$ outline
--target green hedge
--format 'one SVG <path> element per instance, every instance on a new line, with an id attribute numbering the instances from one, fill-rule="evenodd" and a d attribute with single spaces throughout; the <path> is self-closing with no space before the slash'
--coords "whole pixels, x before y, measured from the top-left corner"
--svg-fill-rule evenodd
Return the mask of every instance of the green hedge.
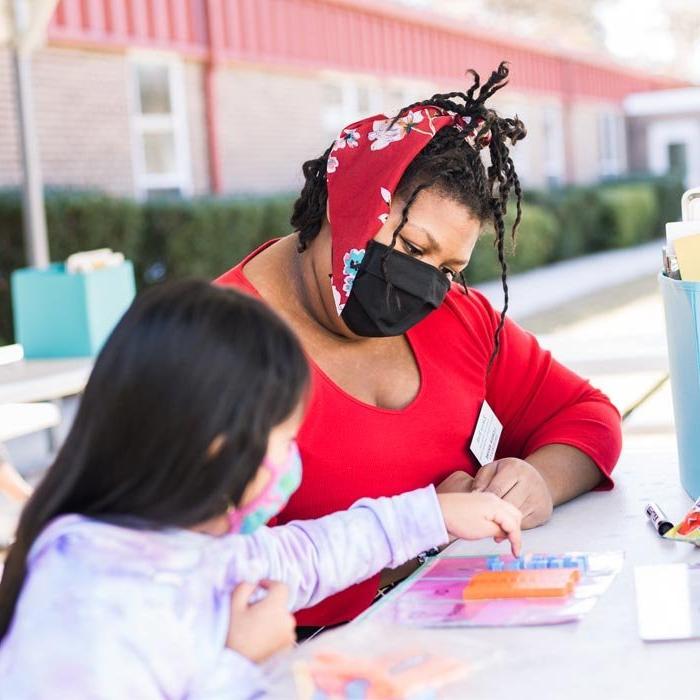
<path id="1" fill-rule="evenodd" d="M 559 232 L 559 223 L 554 213 L 543 206 L 524 202 L 522 220 L 518 230 L 516 243 L 512 242 L 511 231 L 515 213 L 511 210 L 506 218 L 506 235 L 505 250 L 509 271 L 516 272 L 528 270 L 556 259 L 555 253 Z M 470 285 L 499 276 L 501 272 L 495 248 L 495 238 L 493 230 L 487 229 L 482 235 L 475 249 L 465 274 Z"/>
<path id="2" fill-rule="evenodd" d="M 577 186 L 548 191 L 526 192 L 526 201 L 544 207 L 556 216 L 559 226 L 553 259 L 564 259 L 587 253 L 622 247 L 646 241 L 663 235 L 665 222 L 680 220 L 680 202 L 684 189 L 683 181 L 670 177 L 653 178 L 640 174 L 593 186 Z"/>
<path id="3" fill-rule="evenodd" d="M 78 192 L 67 190 L 53 190 L 47 192 L 45 200 L 47 223 L 50 238 L 51 256 L 53 260 L 63 260 L 76 251 L 107 247 L 124 252 L 127 257 L 135 261 L 139 260 L 144 230 L 144 216 L 142 207 L 132 200 L 116 198 L 97 192 Z M 12 270 L 25 265 L 23 247 L 21 201 L 18 191 L 0 191 L 0 343 L 11 341 L 13 336 L 12 330 L 9 288 L 9 276 Z"/>
<path id="4" fill-rule="evenodd" d="M 276 197 L 268 200 L 200 199 L 189 201 L 149 201 L 143 208 L 145 220 L 139 265 L 146 280 L 158 279 L 160 270 L 169 277 L 195 276 L 213 278 L 219 275 L 257 246 L 270 238 L 288 233 L 292 199 Z"/>
<path id="5" fill-rule="evenodd" d="M 294 199 L 293 195 L 261 198 L 201 198 L 190 200 L 153 200 L 143 203 L 94 192 L 51 189 L 45 198 L 52 259 L 61 260 L 76 251 L 108 246 L 125 253 L 135 264 L 140 286 L 166 278 L 197 276 L 211 279 L 225 271 L 263 241 L 289 233 L 289 217 Z M 510 270 L 516 272 L 589 252 L 637 244 L 663 234 L 663 222 L 678 219 L 682 183 L 668 178 L 633 177 L 592 187 L 571 187 L 549 192 L 527 192 L 517 246 L 507 243 Z M 12 340 L 9 288 L 10 271 L 25 265 L 22 242 L 21 201 L 17 190 L 0 191 L 0 343 Z M 493 243 L 493 233 L 486 232 L 479 241 L 466 275 L 471 284 L 500 274 Z M 512 205 L 507 222 L 509 228 L 514 214 Z"/>

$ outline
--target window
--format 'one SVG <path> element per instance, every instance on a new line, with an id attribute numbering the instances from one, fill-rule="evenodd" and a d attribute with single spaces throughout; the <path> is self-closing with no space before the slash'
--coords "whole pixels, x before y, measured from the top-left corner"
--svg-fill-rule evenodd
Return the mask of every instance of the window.
<path id="1" fill-rule="evenodd" d="M 660 175 L 665 175 L 671 172 L 681 174 L 686 172 L 685 181 L 686 187 L 691 187 L 700 182 L 700 121 L 689 116 L 678 118 L 668 119 L 663 117 L 651 119 L 647 131 L 647 148 L 648 166 L 651 172 Z"/>
<path id="2" fill-rule="evenodd" d="M 429 96 L 438 91 L 433 84 L 414 82 L 406 82 L 402 84 L 390 84 L 386 86 L 383 95 L 383 110 L 386 115 L 392 117 L 396 115 L 399 110 L 410 105 L 424 100 Z"/>
<path id="3" fill-rule="evenodd" d="M 669 174 L 679 178 L 685 181 L 688 173 L 687 143 L 669 143 L 667 146 L 668 154 Z"/>
<path id="4" fill-rule="evenodd" d="M 544 108 L 543 117 L 544 143 L 544 173 L 547 185 L 556 187 L 562 183 L 565 175 L 565 155 L 563 113 L 560 105 L 550 105 Z"/>
<path id="5" fill-rule="evenodd" d="M 179 196 L 189 194 L 191 190 L 191 178 L 185 103 L 181 63 L 175 58 L 157 56 L 135 56 L 131 65 L 133 154 L 137 194 L 142 197 L 156 196 Z"/>
<path id="6" fill-rule="evenodd" d="M 387 90 L 384 95 L 384 101 L 385 103 L 384 110 L 387 115 L 393 116 L 403 107 L 416 101 L 407 96 L 407 91 L 399 87 L 395 87 Z"/>
<path id="7" fill-rule="evenodd" d="M 361 83 L 349 79 L 341 81 L 329 81 L 323 85 L 323 104 L 322 123 L 330 138 L 335 138 L 343 127 L 361 118 L 382 112 L 383 106 L 383 94 L 381 89 L 378 85 L 370 83 Z"/>
<path id="8" fill-rule="evenodd" d="M 600 173 L 602 177 L 618 176 L 624 169 L 624 125 L 621 116 L 615 113 L 603 112 L 598 117 Z"/>

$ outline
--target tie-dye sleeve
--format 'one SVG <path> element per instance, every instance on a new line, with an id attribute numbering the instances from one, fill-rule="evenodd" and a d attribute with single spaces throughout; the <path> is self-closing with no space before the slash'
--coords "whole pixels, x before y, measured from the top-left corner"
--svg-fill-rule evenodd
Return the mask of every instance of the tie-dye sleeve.
<path id="1" fill-rule="evenodd" d="M 260 580 L 264 578 L 284 582 L 289 588 L 291 610 L 298 610 L 313 605 L 333 594 L 370 577 L 385 568 L 399 566 L 423 551 L 447 543 L 448 537 L 434 486 L 390 498 L 361 499 L 348 510 L 310 521 L 295 521 L 279 527 L 262 529 L 253 535 L 236 538 L 239 545 L 246 549 L 245 556 L 233 556 L 229 578 L 231 584 L 243 580 Z"/>

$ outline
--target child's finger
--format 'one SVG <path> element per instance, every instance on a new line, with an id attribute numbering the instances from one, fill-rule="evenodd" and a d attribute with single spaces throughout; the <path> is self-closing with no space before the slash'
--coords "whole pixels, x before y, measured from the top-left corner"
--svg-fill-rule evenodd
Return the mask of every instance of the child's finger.
<path id="1" fill-rule="evenodd" d="M 504 509 L 495 514 L 493 520 L 504 532 L 511 543 L 511 548 L 514 556 L 519 556 L 521 545 L 521 535 L 520 522 L 521 518 L 520 513 L 516 516 Z"/>
<path id="2" fill-rule="evenodd" d="M 258 585 L 248 582 L 241 582 L 234 589 L 231 596 L 231 607 L 233 611 L 240 611 L 244 610 L 248 607 L 250 598 L 256 589 Z"/>
<path id="3" fill-rule="evenodd" d="M 517 530 L 513 531 L 510 535 L 509 539 L 511 544 L 511 549 L 513 556 L 518 557 L 520 556 L 522 548 L 522 537 L 521 530 L 518 528 Z"/>

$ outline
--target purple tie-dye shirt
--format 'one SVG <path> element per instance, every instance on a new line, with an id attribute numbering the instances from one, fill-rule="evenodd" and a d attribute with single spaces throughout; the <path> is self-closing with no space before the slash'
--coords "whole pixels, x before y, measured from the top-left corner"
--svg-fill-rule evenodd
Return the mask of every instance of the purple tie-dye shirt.
<path id="1" fill-rule="evenodd" d="M 276 528 L 262 528 L 251 535 L 210 536 L 183 530 L 137 530 L 71 515 L 56 519 L 40 536 L 29 554 L 29 570 L 10 630 L 0 646 L 0 697 L 8 700 L 63 699 L 201 700 L 265 697 L 265 680 L 258 666 L 224 646 L 230 620 L 230 594 L 237 582 L 267 579 L 282 581 L 290 588 L 290 609 L 301 610 L 386 568 L 398 566 L 424 550 L 447 542 L 447 535 L 433 486 L 391 498 L 363 499 L 346 511 L 312 521 L 300 521 Z"/>

